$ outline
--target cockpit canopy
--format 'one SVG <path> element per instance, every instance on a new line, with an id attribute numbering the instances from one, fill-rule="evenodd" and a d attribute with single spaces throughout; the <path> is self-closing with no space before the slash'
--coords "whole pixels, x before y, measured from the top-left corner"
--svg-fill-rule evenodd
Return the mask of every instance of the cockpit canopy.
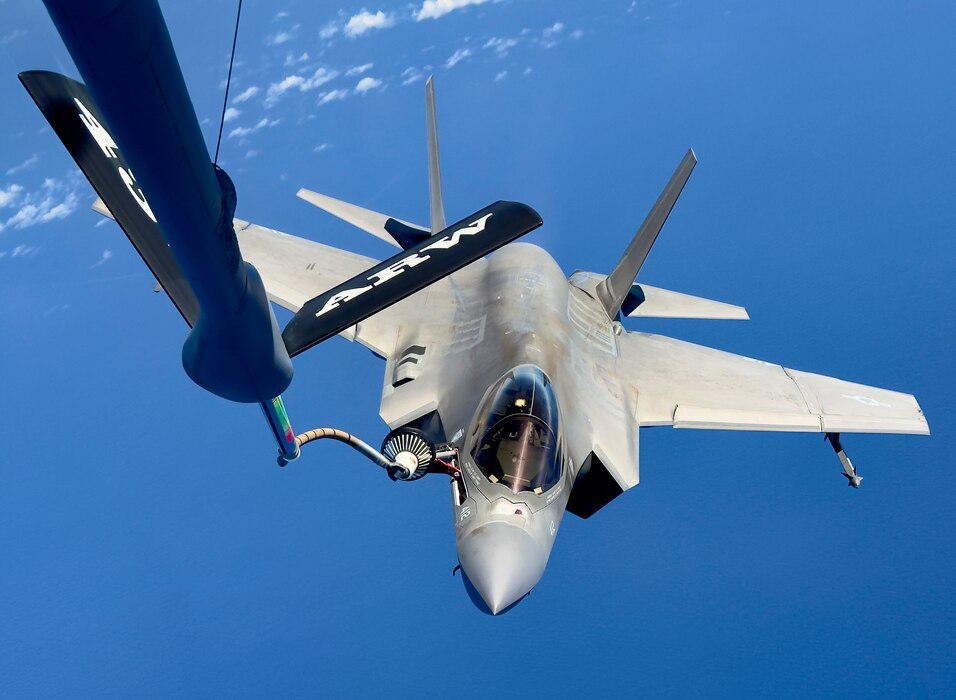
<path id="1" fill-rule="evenodd" d="M 477 415 L 472 432 L 471 455 L 479 469 L 493 482 L 501 482 L 515 492 L 530 491 L 541 493 L 555 485 L 560 478 L 561 460 L 558 439 L 558 414 L 556 400 L 550 382 L 541 370 L 530 365 L 523 365 L 516 368 L 503 377 L 489 392 Z"/>

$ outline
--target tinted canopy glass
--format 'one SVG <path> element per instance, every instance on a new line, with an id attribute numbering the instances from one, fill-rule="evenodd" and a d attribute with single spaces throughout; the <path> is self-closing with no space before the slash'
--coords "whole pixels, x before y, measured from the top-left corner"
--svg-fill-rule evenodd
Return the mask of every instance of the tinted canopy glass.
<path id="1" fill-rule="evenodd" d="M 522 366 L 513 370 L 499 381 L 488 394 L 476 417 L 471 454 L 478 467 L 492 482 L 501 482 L 517 493 L 523 491 L 543 492 L 556 484 L 560 476 L 561 461 L 558 446 L 558 414 L 554 394 L 549 381 L 540 369 L 530 366 Z"/>

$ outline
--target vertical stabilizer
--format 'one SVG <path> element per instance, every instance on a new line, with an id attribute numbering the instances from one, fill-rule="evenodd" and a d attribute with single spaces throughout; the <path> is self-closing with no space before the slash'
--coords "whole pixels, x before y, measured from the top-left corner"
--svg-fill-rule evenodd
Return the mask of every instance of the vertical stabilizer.
<path id="1" fill-rule="evenodd" d="M 102 168 L 103 184 L 97 188 L 119 221 L 119 206 L 114 207 L 114 198 L 130 200 L 140 214 L 138 223 L 155 223 L 201 309 L 182 349 L 184 371 L 196 384 L 225 399 L 246 403 L 270 401 L 288 388 L 294 372 L 259 274 L 242 259 L 232 220 L 237 200 L 236 189 L 227 174 L 212 163 L 158 0 L 43 0 L 46 7 L 104 121 L 89 119 L 87 105 L 77 104 L 75 95 L 64 103 L 71 110 L 56 117 L 80 122 L 91 140 L 83 157 L 95 158 L 93 167 Z M 143 235 L 154 245 L 153 229 Z"/>
<path id="2" fill-rule="evenodd" d="M 426 108 L 428 159 L 431 228 L 432 234 L 444 230 L 446 226 L 443 205 L 440 169 L 440 162 L 433 81 L 433 76 L 429 76 L 426 82 Z"/>
<path id="3" fill-rule="evenodd" d="M 637 232 L 621 259 L 613 271 L 596 289 L 598 296 L 610 318 L 614 318 L 620 309 L 640 269 L 697 162 L 693 149 L 689 149 Z"/>

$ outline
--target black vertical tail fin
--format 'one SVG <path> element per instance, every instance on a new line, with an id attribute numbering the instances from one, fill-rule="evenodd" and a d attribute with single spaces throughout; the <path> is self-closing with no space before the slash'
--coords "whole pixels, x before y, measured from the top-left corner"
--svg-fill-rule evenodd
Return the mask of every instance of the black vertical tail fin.
<path id="1" fill-rule="evenodd" d="M 191 287 L 170 249 L 141 190 L 137 186 L 135 178 L 113 138 L 103 117 L 88 90 L 83 84 L 62 75 L 45 71 L 28 71 L 20 74 L 19 78 L 45 117 L 150 270 L 190 326 L 194 325 L 199 313 L 199 305 Z"/>

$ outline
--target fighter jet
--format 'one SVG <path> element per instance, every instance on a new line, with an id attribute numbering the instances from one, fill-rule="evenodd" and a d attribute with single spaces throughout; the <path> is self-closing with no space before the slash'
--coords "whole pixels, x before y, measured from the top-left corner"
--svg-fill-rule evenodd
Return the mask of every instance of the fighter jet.
<path id="1" fill-rule="evenodd" d="M 836 451 L 851 487 L 862 482 L 840 442 L 840 433 L 930 433 L 914 396 L 792 369 L 655 334 L 626 330 L 623 319 L 642 317 L 748 319 L 742 307 L 649 286 L 640 281 L 640 270 L 698 159 L 689 149 L 611 273 L 576 271 L 568 277 L 547 251 L 533 244 L 511 241 L 543 223 L 530 206 L 500 201 L 447 226 L 442 193 L 433 81 L 425 83 L 430 226 L 419 226 L 302 188 L 298 197 L 401 249 L 384 262 L 234 218 L 231 223 L 240 252 L 254 283 L 259 275 L 270 301 L 295 313 L 274 353 L 268 313 L 260 312 L 264 365 L 274 367 L 280 392 L 291 375 L 283 362 L 337 334 L 366 347 L 385 362 L 380 413 L 390 430 L 379 451 L 344 431 L 327 429 L 305 432 L 293 441 L 284 408 L 256 383 L 237 400 L 261 401 L 280 444 L 280 464 L 289 464 L 312 439 L 333 438 L 353 445 L 399 481 L 413 481 L 433 472 L 450 476 L 451 506 L 459 562 L 466 589 L 481 610 L 497 615 L 521 601 L 540 580 L 566 512 L 587 519 L 639 481 L 639 429 L 654 427 L 823 433 Z M 119 150 L 136 136 L 117 142 L 91 94 L 81 84 L 51 73 L 33 72 L 20 77 L 102 197 L 93 207 L 118 221 L 188 323 L 201 329 L 204 309 L 224 308 L 189 276 L 211 262 L 165 231 L 162 207 L 150 206 L 163 188 L 138 187 Z M 183 363 L 219 394 L 231 399 L 234 376 L 203 374 L 203 349 L 186 346 Z M 235 205 L 235 191 L 217 168 L 225 200 Z M 88 13 L 57 21 L 83 22 Z M 88 54 L 100 46 L 93 37 Z"/>
<path id="2" fill-rule="evenodd" d="M 494 614 L 507 609 L 526 595 L 541 578 L 565 511 L 586 518 L 639 482 L 639 428 L 666 425 L 681 428 L 822 432 L 830 436 L 847 432 L 928 433 L 928 425 L 913 396 L 795 370 L 658 335 L 625 331 L 621 317 L 747 319 L 745 309 L 636 283 L 636 276 L 697 160 L 689 150 L 614 270 L 608 276 L 580 270 L 567 277 L 545 249 L 517 242 L 342 330 L 342 335 L 367 347 L 386 361 L 380 415 L 393 430 L 382 449 L 386 455 L 452 453 L 452 509 L 461 571 L 478 604 Z M 304 331 L 331 311 L 362 304 L 369 277 L 360 274 L 376 261 L 240 221 L 235 224 L 243 255 L 261 271 L 271 300 L 298 314 L 283 333 L 292 354 L 305 347 Z M 407 245 L 408 228 L 427 236 L 428 231 L 380 214 L 302 189 L 299 197 L 397 246 Z M 445 229 L 432 81 L 426 84 L 432 231 Z M 851 485 L 860 486 L 851 464 L 845 474 Z M 354 270 L 361 279 L 335 285 Z M 393 270 L 413 270 L 417 257 Z M 408 479 L 424 474 L 414 466 Z M 433 455 L 425 469 L 436 469 Z"/>
<path id="3" fill-rule="evenodd" d="M 548 252 L 530 243 L 514 242 L 418 292 L 341 330 L 343 337 L 366 346 L 385 361 L 380 414 L 392 430 L 382 449 L 387 457 L 422 453 L 425 470 L 452 473 L 451 498 L 458 556 L 465 583 L 479 607 L 496 615 L 520 601 L 539 582 L 566 511 L 586 519 L 639 481 L 639 429 L 656 427 L 825 433 L 832 442 L 852 487 L 861 482 L 839 443 L 840 432 L 929 434 L 928 425 L 914 396 L 796 370 L 659 335 L 625 330 L 623 317 L 748 319 L 741 307 L 652 287 L 638 281 L 640 269 L 697 160 L 692 150 L 687 152 L 615 268 L 608 275 L 578 270 L 567 277 Z M 244 256 L 261 271 L 271 300 L 297 313 L 283 334 L 292 355 L 339 328 L 323 319 L 362 304 L 374 260 L 237 221 L 237 233 Z M 303 188 L 297 196 L 394 245 L 405 247 L 429 231 Z M 432 80 L 425 83 L 432 233 L 445 229 Z M 395 285 L 419 264 L 414 256 L 393 267 Z M 426 473 L 412 465 L 407 479 Z M 480 224 L 477 217 L 465 221 L 466 227 Z"/>

